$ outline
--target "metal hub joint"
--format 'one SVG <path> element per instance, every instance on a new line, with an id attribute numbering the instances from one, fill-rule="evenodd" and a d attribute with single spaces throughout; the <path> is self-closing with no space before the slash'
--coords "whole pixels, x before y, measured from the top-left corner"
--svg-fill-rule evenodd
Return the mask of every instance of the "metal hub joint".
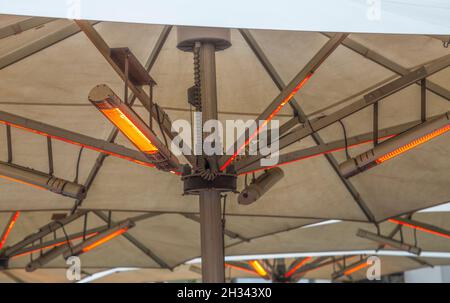
<path id="1" fill-rule="evenodd" d="M 186 165 L 183 167 L 182 180 L 184 183 L 184 195 L 199 195 L 203 191 L 214 190 L 222 193 L 227 192 L 236 192 L 237 186 L 237 176 L 232 166 L 228 167 L 226 172 L 222 173 L 217 173 L 213 179 L 206 179 L 198 172 L 192 172 L 190 165 Z"/>

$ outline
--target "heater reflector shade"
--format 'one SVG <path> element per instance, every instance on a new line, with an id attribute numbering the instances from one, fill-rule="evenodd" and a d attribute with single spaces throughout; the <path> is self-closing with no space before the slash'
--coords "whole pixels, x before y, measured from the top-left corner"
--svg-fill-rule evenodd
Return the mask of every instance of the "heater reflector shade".
<path id="1" fill-rule="evenodd" d="M 176 157 L 170 151 L 157 137 L 141 118 L 135 113 L 131 107 L 126 104 L 106 85 L 98 85 L 92 89 L 89 95 L 89 99 L 94 106 L 112 123 L 125 135 L 136 148 L 146 155 L 146 157 L 154 163 L 157 168 L 166 171 L 176 171 L 179 167 L 179 163 Z"/>
<path id="2" fill-rule="evenodd" d="M 30 255 L 31 254 L 45 250 L 50 249 L 64 245 L 72 242 L 73 241 L 79 240 L 85 238 L 83 237 L 89 238 L 98 234 L 98 232 L 94 232 L 96 233 L 91 233 L 87 234 L 84 236 L 73 237 L 69 237 L 69 242 L 66 240 L 54 243 L 39 247 L 40 248 L 28 248 L 23 250 L 23 252 L 20 252 L 11 256 L 10 258 L 13 259 L 21 257 Z"/>
<path id="3" fill-rule="evenodd" d="M 26 271 L 28 272 L 32 272 L 39 268 L 40 268 L 47 264 L 70 249 L 70 244 L 67 243 L 53 248 L 43 254 L 38 258 L 29 263 L 26 267 Z"/>
<path id="4" fill-rule="evenodd" d="M 418 247 L 405 243 L 396 240 L 367 231 L 360 229 L 359 229 L 357 233 L 357 236 L 363 238 L 376 242 L 380 244 L 384 245 L 404 251 L 417 255 L 421 255 L 421 249 Z"/>
<path id="5" fill-rule="evenodd" d="M 348 178 L 375 166 L 383 163 L 433 139 L 450 131 L 450 112 L 449 112 L 435 119 L 423 123 L 405 132 L 383 142 L 372 149 L 354 158 L 348 160 L 342 163 L 339 168 L 342 175 Z"/>
<path id="6" fill-rule="evenodd" d="M 396 149 L 377 159 L 375 163 L 380 164 L 391 159 L 416 147 L 426 142 L 430 141 L 430 140 L 447 132 L 450 131 L 450 124 L 449 124 L 432 132 L 413 141 L 403 146 Z"/>

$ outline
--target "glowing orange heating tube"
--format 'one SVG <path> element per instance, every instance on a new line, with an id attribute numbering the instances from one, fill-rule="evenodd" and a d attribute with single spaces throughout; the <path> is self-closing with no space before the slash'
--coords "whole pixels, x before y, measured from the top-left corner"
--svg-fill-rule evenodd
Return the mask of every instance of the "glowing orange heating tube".
<path id="1" fill-rule="evenodd" d="M 345 271 L 344 270 L 344 275 L 348 276 L 360 270 L 369 266 L 371 264 L 366 261 L 366 262 L 360 264 Z"/>
<path id="2" fill-rule="evenodd" d="M 291 276 L 300 268 L 310 260 L 313 258 L 311 257 L 307 257 L 298 264 L 284 275 L 286 276 L 284 277 L 289 278 Z"/>
<path id="3" fill-rule="evenodd" d="M 83 248 L 82 251 L 84 253 L 89 251 L 107 242 L 128 231 L 129 228 L 127 227 L 118 230 L 93 243 Z"/>
<path id="4" fill-rule="evenodd" d="M 418 226 L 408 223 L 394 219 L 389 219 L 388 221 L 393 223 L 405 226 L 411 228 L 415 229 L 428 233 L 443 237 L 448 238 L 450 239 L 450 235 L 445 234 L 432 230 L 419 226 Z"/>
<path id="5" fill-rule="evenodd" d="M 52 244 L 42 247 L 32 250 L 26 252 L 11 256 L 11 259 L 20 257 L 32 254 L 39 251 L 56 247 L 61 246 L 67 243 L 68 243 L 68 241 L 63 241 L 56 243 Z M 86 235 L 86 238 L 89 238 L 98 234 L 98 232 L 94 232 Z M 83 238 L 83 236 L 79 236 L 79 237 L 72 238 L 69 242 L 70 242 L 78 240 Z"/>
<path id="6" fill-rule="evenodd" d="M 278 106 L 268 117 L 268 118 L 261 123 L 254 133 L 249 136 L 249 137 L 225 163 L 220 169 L 223 171 L 233 162 L 242 151 L 260 132 L 281 110 L 294 96 L 305 84 L 308 80 L 312 77 L 313 73 L 311 73 L 301 81 L 294 89 Z"/>
<path id="7" fill-rule="evenodd" d="M 20 212 L 18 211 L 14 213 L 14 214 L 10 220 L 4 233 L 2 238 L 0 242 L 0 250 L 3 247 L 9 235 L 17 220 L 20 214 Z"/>
<path id="8" fill-rule="evenodd" d="M 246 171 L 243 173 L 238 174 L 240 175 L 245 175 L 254 173 L 272 168 L 277 167 L 279 167 L 297 162 L 308 159 L 332 153 L 338 151 L 345 150 L 346 147 L 340 147 L 338 148 L 332 149 L 325 152 L 322 152 L 303 157 L 298 158 L 293 160 L 281 163 L 271 166 L 267 166 L 252 170 Z M 347 146 L 347 148 L 351 148 L 360 146 L 374 141 L 372 140 L 368 140 L 366 141 L 365 141 Z M 389 136 L 380 137 L 379 140 L 384 140 L 392 138 L 398 135 L 387 135 Z"/>
<path id="9" fill-rule="evenodd" d="M 398 148 L 375 160 L 376 164 L 380 164 L 408 151 L 420 145 L 429 141 L 434 138 L 443 134 L 449 131 L 450 131 L 450 125 L 447 125 L 443 127 L 434 131 L 415 140 L 403 146 Z"/>
<path id="10" fill-rule="evenodd" d="M 153 145 L 151 141 L 144 134 L 130 119 L 127 115 L 118 108 L 109 108 L 105 109 L 99 109 L 116 127 L 120 129 L 123 134 L 136 146 L 139 150 L 148 154 L 153 154 L 158 152 L 157 147 Z"/>
<path id="11" fill-rule="evenodd" d="M 256 260 L 252 260 L 254 261 L 249 261 L 249 263 L 261 277 L 265 277 L 269 275 L 268 274 L 267 272 L 261 264 Z"/>
<path id="12" fill-rule="evenodd" d="M 228 267 L 239 270 L 245 271 L 249 273 L 251 273 L 256 275 L 257 274 L 256 272 L 251 270 L 244 267 L 241 267 L 233 264 L 227 263 L 225 263 L 225 266 Z"/>
<path id="13" fill-rule="evenodd" d="M 315 271 L 319 269 L 334 263 L 336 261 L 328 261 L 317 265 L 312 268 L 311 268 L 304 270 L 300 271 L 303 273 L 301 274 L 305 274 L 309 272 Z M 346 260 L 349 260 L 354 258 L 357 256 L 349 256 L 351 257 L 346 257 Z"/>

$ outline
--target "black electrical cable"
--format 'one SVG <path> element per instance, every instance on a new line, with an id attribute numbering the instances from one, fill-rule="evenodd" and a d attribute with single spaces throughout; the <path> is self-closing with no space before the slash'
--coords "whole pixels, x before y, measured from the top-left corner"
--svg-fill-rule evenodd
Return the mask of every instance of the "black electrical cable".
<path id="1" fill-rule="evenodd" d="M 76 169 L 74 183 L 78 183 L 79 181 L 79 175 L 80 165 L 82 153 L 84 149 L 84 147 L 81 147 L 79 152 L 77 161 L 76 165 Z M 81 200 L 79 201 L 75 201 L 75 203 L 70 213 L 73 214 L 75 213 L 78 208 L 79 204 L 81 201 Z"/>
<path id="2" fill-rule="evenodd" d="M 349 154 L 348 147 L 348 140 L 346 128 L 342 121 L 341 120 L 337 121 L 340 123 L 343 129 L 345 145 L 345 152 L 347 159 L 347 160 L 351 158 Z"/>
<path id="3" fill-rule="evenodd" d="M 375 226 L 377 231 L 377 235 L 381 235 L 381 232 L 380 227 L 378 223 L 374 223 Z"/>
<path id="4" fill-rule="evenodd" d="M 86 238 L 87 224 L 88 217 L 88 213 L 86 213 L 84 217 L 83 230 L 83 239 L 85 242 Z"/>
<path id="5" fill-rule="evenodd" d="M 191 133 L 191 141 L 190 139 L 191 148 L 192 152 L 194 149 L 194 128 L 191 126 L 195 125 L 193 123 L 193 114 L 192 105 L 189 106 L 190 116 Z"/>
<path id="6" fill-rule="evenodd" d="M 156 104 L 155 104 L 157 116 L 158 124 L 164 140 L 166 147 L 168 147 L 168 142 L 165 134 L 162 128 L 162 124 L 164 121 L 164 116 L 162 121 L 161 119 L 160 116 L 159 106 Z"/>
<path id="7" fill-rule="evenodd" d="M 415 244 L 413 245 L 417 247 L 418 245 L 417 232 L 417 228 L 414 228 L 414 242 Z"/>
<path id="8" fill-rule="evenodd" d="M 74 255 L 73 248 L 71 244 L 70 238 L 69 237 L 65 229 L 65 227 L 63 223 L 59 221 L 53 221 L 56 223 L 60 225 L 62 229 L 68 245 L 72 255 Z"/>
<path id="9" fill-rule="evenodd" d="M 223 196 L 223 203 L 222 218 L 223 223 L 224 221 L 223 225 L 224 223 L 224 229 L 225 227 L 225 215 L 226 209 L 227 195 L 223 195 L 222 198 Z"/>
<path id="10" fill-rule="evenodd" d="M 223 202 L 222 219 L 222 232 L 223 252 L 223 256 L 225 256 L 225 238 L 224 233 L 226 221 L 225 216 L 226 218 L 226 209 L 227 195 L 223 195 Z"/>
<path id="11" fill-rule="evenodd" d="M 76 166 L 76 173 L 74 183 L 78 183 L 79 176 L 79 172 L 81 159 L 82 153 L 84 149 L 84 147 L 81 147 L 79 152 Z"/>

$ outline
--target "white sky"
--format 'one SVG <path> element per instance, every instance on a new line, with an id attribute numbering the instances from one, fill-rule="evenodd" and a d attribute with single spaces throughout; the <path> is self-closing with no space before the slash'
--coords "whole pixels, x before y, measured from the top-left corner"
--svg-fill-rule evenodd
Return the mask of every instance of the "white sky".
<path id="1" fill-rule="evenodd" d="M 450 35 L 450 0 L 294 0 L 232 0 L 222 1 L 200 0 L 191 1 L 181 0 L 94 0 L 0 0 L 0 13 L 67 18 L 159 24 L 190 25 L 207 26 L 295 30 L 316 31 L 429 34 Z"/>

